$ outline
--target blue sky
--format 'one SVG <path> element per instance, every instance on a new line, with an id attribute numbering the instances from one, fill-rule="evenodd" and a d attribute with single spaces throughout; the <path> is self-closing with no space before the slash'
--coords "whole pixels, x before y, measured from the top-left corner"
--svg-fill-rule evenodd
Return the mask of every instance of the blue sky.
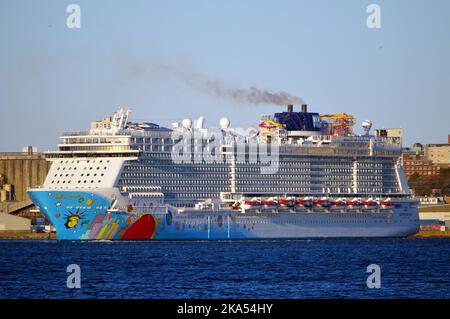
<path id="1" fill-rule="evenodd" d="M 261 115 L 280 111 L 281 107 L 272 105 L 247 105 L 194 88 L 161 70 L 158 66 L 167 65 L 183 72 L 195 72 L 225 83 L 231 87 L 247 88 L 251 86 L 274 91 L 282 90 L 301 97 L 308 103 L 310 110 L 323 113 L 338 112 L 353 113 L 357 118 L 357 131 L 363 119 L 371 119 L 376 127 L 404 127 L 406 144 L 446 142 L 450 129 L 450 1 L 443 0 L 425 1 L 359 1 L 355 0 L 329 1 L 200 0 L 180 1 L 98 1 L 0 0 L 0 151 L 18 151 L 25 145 L 36 145 L 40 150 L 55 149 L 61 132 L 86 129 L 91 121 L 111 113 L 120 105 L 133 107 L 133 119 L 143 119 L 166 124 L 185 117 L 205 116 L 207 125 L 216 126 L 220 117 L 228 115 L 233 125 L 256 123 Z M 71 2 L 81 6 L 81 29 L 68 29 L 66 25 L 66 8 Z M 381 29 L 368 29 L 366 8 L 371 2 L 381 6 Z"/>

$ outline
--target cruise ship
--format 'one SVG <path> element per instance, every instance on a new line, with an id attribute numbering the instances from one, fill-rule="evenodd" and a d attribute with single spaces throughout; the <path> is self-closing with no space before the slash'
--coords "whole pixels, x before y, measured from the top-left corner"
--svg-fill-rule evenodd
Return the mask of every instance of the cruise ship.
<path id="1" fill-rule="evenodd" d="M 204 128 L 204 118 L 181 120 L 165 127 L 149 122 L 136 123 L 129 120 L 131 112 L 120 107 L 113 115 L 91 123 L 90 130 L 62 134 L 57 151 L 49 151 L 44 155 L 52 163 L 44 184 L 38 188 L 27 190 L 30 198 L 56 229 L 57 240 L 198 240 L 275 239 L 358 237 L 404 237 L 415 233 L 419 230 L 418 201 L 411 196 L 401 162 L 401 145 L 397 139 L 371 135 L 371 121 L 363 121 L 364 134 L 358 135 L 353 132 L 354 116 L 345 113 L 325 114 L 309 112 L 305 104 L 294 110 L 294 105 L 288 105 L 285 111 L 255 118 L 255 126 L 233 127 L 227 117 L 221 118 L 217 128 Z"/>

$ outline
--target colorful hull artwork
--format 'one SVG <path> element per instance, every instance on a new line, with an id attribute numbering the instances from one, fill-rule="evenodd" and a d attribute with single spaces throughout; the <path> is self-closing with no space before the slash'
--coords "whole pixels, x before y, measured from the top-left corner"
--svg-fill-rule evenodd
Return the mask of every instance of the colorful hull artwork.
<path id="1" fill-rule="evenodd" d="M 267 213 L 242 213 L 238 211 L 201 211 L 179 212 L 171 206 L 157 211 L 150 208 L 146 212 L 137 213 L 128 207 L 127 211 L 111 209 L 111 200 L 105 195 L 97 193 L 81 191 L 53 191 L 39 189 L 28 192 L 33 201 L 48 218 L 55 228 L 58 240 L 152 240 L 156 239 L 169 240 L 191 240 L 254 239 L 346 237 L 403 237 L 416 233 L 419 228 L 417 210 L 410 208 L 410 202 L 398 202 L 395 207 L 381 211 L 353 213 L 331 212 L 309 212 L 295 213 L 289 212 Z"/>
<path id="2" fill-rule="evenodd" d="M 119 239 L 132 240 L 140 239 L 138 240 L 152 239 L 155 234 L 158 222 L 152 214 L 136 214 L 119 211 L 109 211 L 111 201 L 99 194 L 84 192 L 54 191 L 33 191 L 28 192 L 31 199 L 38 204 L 41 210 L 55 227 L 58 239 L 69 240 L 115 240 Z"/>

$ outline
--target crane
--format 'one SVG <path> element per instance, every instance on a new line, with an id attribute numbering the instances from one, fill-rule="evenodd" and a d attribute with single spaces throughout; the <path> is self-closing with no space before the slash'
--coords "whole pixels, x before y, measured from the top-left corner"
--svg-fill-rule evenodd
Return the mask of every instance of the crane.
<path id="1" fill-rule="evenodd" d="M 328 134 L 335 136 L 348 136 L 352 134 L 352 128 L 355 120 L 355 116 L 350 114 L 344 113 L 334 113 L 330 114 L 320 114 L 321 120 L 327 124 L 328 128 Z"/>

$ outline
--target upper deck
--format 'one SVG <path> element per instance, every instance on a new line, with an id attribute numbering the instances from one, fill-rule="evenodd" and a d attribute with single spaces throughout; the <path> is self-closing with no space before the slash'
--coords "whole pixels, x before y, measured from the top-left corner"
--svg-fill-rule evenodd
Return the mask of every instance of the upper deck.
<path id="1" fill-rule="evenodd" d="M 291 155 L 302 154 L 330 156 L 376 156 L 399 157 L 401 152 L 401 146 L 396 140 L 386 137 L 374 136 L 369 134 L 357 135 L 344 130 L 347 134 L 338 134 L 329 128 L 331 124 L 324 121 L 318 124 L 318 117 L 317 113 L 298 112 L 294 120 L 301 122 L 292 124 L 291 112 L 276 113 L 275 117 L 262 115 L 260 124 L 253 127 L 230 127 L 229 120 L 225 118 L 221 119 L 220 128 L 203 128 L 203 117 L 197 119 L 194 128 L 190 119 L 186 119 L 179 123 L 173 123 L 172 128 L 167 128 L 151 123 L 136 123 L 128 122 L 129 111 L 119 110 L 112 117 L 91 123 L 90 131 L 66 132 L 61 135 L 57 151 L 47 152 L 47 157 L 94 156 L 98 154 L 102 156 L 137 156 L 142 152 L 171 152 L 175 144 L 187 139 L 194 146 L 194 151 L 206 141 L 212 138 L 219 139 L 223 151 L 227 147 L 239 145 L 269 145 L 276 148 L 280 155 Z M 286 121 L 285 125 L 274 121 L 275 120 Z"/>

